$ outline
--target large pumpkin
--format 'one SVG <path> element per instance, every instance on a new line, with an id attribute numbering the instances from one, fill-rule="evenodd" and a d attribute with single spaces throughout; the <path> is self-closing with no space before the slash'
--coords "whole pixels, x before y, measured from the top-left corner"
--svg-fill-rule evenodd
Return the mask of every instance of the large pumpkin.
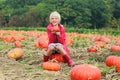
<path id="1" fill-rule="evenodd" d="M 61 68 L 59 63 L 52 61 L 48 61 L 50 62 L 43 62 L 43 63 L 42 65 L 43 69 L 51 71 L 59 71 Z"/>
<path id="2" fill-rule="evenodd" d="M 70 72 L 70 76 L 71 80 L 100 80 L 101 78 L 101 73 L 99 69 L 98 67 L 97 69 L 97 67 L 90 64 L 80 64 L 82 65 L 77 65 L 72 68 Z"/>
<path id="3" fill-rule="evenodd" d="M 22 57 L 23 55 L 23 50 L 20 48 L 13 48 L 15 49 L 11 49 L 7 54 L 8 57 L 12 59 L 16 59 L 16 60 Z"/>

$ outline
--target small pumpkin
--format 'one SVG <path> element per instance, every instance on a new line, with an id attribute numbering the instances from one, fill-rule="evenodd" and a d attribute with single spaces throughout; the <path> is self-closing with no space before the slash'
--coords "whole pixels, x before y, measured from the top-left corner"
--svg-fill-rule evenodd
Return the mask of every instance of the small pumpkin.
<path id="1" fill-rule="evenodd" d="M 96 40 L 95 45 L 102 48 L 106 47 L 106 42 L 101 41 L 97 41 Z"/>
<path id="2" fill-rule="evenodd" d="M 60 64 L 57 62 L 52 60 L 48 62 L 43 62 L 42 66 L 43 68 L 43 69 L 51 71 L 59 71 L 61 68 Z"/>
<path id="3" fill-rule="evenodd" d="M 94 39 L 96 41 L 100 41 L 101 40 L 101 36 L 100 35 L 96 35 Z"/>
<path id="4" fill-rule="evenodd" d="M 20 41 L 14 41 L 15 48 L 16 47 L 21 48 L 22 46 L 22 45 Z"/>
<path id="5" fill-rule="evenodd" d="M 119 46 L 120 46 L 120 40 L 118 40 L 116 44 Z"/>
<path id="6" fill-rule="evenodd" d="M 98 67 L 97 69 L 97 67 L 90 64 L 79 64 L 81 65 L 77 65 L 73 67 L 70 71 L 70 76 L 71 80 L 100 80 L 101 78 L 101 73 L 99 69 Z"/>
<path id="7" fill-rule="evenodd" d="M 16 59 L 16 60 L 21 58 L 23 55 L 23 50 L 20 48 L 13 48 L 15 49 L 11 49 L 7 54 L 8 58 L 12 59 Z"/>
<path id="8" fill-rule="evenodd" d="M 54 26 L 53 28 L 53 32 L 59 32 L 59 27 L 58 26 Z"/>
<path id="9" fill-rule="evenodd" d="M 110 49 L 111 51 L 120 52 L 120 46 L 116 45 L 112 45 Z"/>
<path id="10" fill-rule="evenodd" d="M 91 46 L 87 48 L 87 51 L 90 52 L 97 52 L 98 50 L 98 46 Z"/>
<path id="11" fill-rule="evenodd" d="M 13 38 L 11 35 L 6 35 L 8 36 L 3 36 L 4 41 L 7 42 L 12 42 Z"/>

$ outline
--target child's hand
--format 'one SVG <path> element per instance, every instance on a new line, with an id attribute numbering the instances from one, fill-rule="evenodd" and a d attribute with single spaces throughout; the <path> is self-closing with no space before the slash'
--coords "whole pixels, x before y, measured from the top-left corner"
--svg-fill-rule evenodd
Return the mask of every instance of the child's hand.
<path id="1" fill-rule="evenodd" d="M 60 33 L 61 32 L 56 32 L 56 36 L 57 34 L 59 37 Z"/>
<path id="2" fill-rule="evenodd" d="M 56 32 L 52 31 L 51 32 L 52 34 L 56 34 Z"/>

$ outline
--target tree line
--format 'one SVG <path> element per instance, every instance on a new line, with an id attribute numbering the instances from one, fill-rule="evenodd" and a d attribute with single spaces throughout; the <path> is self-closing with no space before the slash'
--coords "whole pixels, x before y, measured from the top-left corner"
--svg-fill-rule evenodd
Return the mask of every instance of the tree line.
<path id="1" fill-rule="evenodd" d="M 49 22 L 49 14 L 53 11 L 58 11 L 61 15 L 62 20 L 61 23 L 66 26 L 71 27 L 85 28 L 92 29 L 90 28 L 94 29 L 109 28 L 120 29 L 120 8 L 120 0 L 0 0 L 0 27 L 9 27 L 13 26 L 16 27 L 46 27 L 46 26 Z"/>

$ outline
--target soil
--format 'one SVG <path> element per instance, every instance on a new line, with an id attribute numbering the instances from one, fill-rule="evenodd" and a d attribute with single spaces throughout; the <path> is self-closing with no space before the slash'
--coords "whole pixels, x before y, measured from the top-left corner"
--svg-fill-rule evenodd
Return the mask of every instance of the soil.
<path id="1" fill-rule="evenodd" d="M 4 42 L 1 38 L 0 43 L 0 80 L 71 80 L 70 77 L 70 71 L 72 68 L 73 67 L 69 67 L 67 63 L 59 63 L 61 67 L 61 70 L 59 71 L 51 71 L 45 70 L 39 65 L 41 64 L 43 60 L 42 55 L 47 52 L 46 51 L 45 49 L 36 48 L 34 44 L 37 40 L 36 38 L 30 37 L 26 37 L 26 40 L 22 41 L 22 44 L 24 44 L 22 47 L 23 51 L 24 49 L 24 54 L 22 58 L 17 60 L 11 59 L 10 59 L 6 56 L 7 52 L 16 47 L 12 44 L 14 43 L 10 43 Z M 85 64 L 91 64 L 97 66 L 101 71 L 102 77 L 101 75 L 101 80 L 119 80 L 120 78 L 119 73 L 117 73 L 114 67 L 110 67 L 112 68 L 106 66 L 105 61 L 106 57 L 110 55 L 119 55 L 119 53 L 115 52 L 111 52 L 109 49 L 111 44 L 112 46 L 115 42 L 109 44 L 108 43 L 106 47 L 102 48 L 97 52 L 96 53 L 92 52 L 92 53 L 87 52 L 87 48 L 91 45 L 92 45 L 93 41 L 88 39 L 82 38 L 74 38 L 74 42 L 73 45 L 68 46 L 68 47 L 70 51 L 71 58 L 72 58 L 76 65 Z"/>
<path id="2" fill-rule="evenodd" d="M 43 59 L 42 57 L 43 53 L 47 52 L 43 49 L 39 49 L 34 47 L 31 47 L 31 49 L 29 51 L 23 48 L 24 49 L 24 53 L 25 53 L 21 59 L 16 60 L 8 58 L 6 54 L 7 54 L 7 52 L 14 48 L 13 46 L 10 50 L 10 48 L 5 51 L 1 50 L 2 54 L 1 52 L 0 61 L 0 80 L 51 80 L 49 79 L 54 80 L 70 80 L 69 76 L 69 72 L 71 68 L 72 67 L 69 67 L 67 63 L 60 63 L 61 67 L 62 66 L 60 71 L 51 71 L 45 70 L 39 65 L 42 63 Z"/>

